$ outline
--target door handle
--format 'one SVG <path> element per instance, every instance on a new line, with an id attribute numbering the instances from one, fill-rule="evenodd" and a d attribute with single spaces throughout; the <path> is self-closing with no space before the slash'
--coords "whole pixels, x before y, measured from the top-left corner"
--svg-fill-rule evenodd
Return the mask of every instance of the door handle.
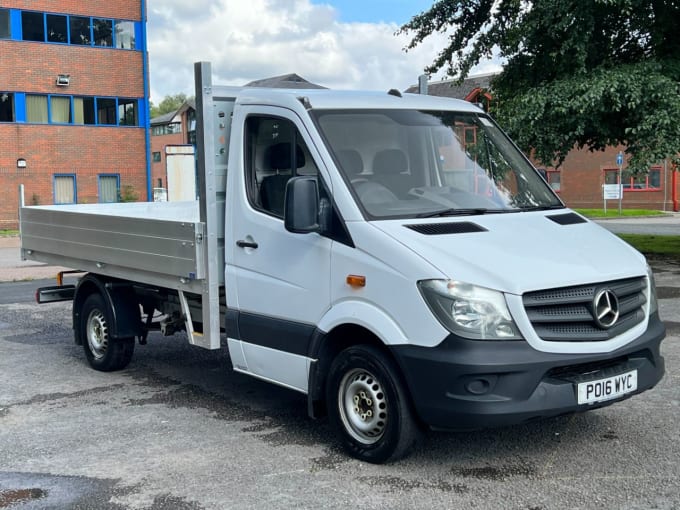
<path id="1" fill-rule="evenodd" d="M 237 242 L 236 240 L 236 245 L 241 248 L 246 248 L 257 249 L 258 247 L 258 243 L 252 241 L 238 240 Z"/>

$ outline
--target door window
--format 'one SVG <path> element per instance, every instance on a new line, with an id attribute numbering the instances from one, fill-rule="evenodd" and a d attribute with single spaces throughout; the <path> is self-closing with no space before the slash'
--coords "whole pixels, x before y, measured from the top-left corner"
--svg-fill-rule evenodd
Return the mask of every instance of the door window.
<path id="1" fill-rule="evenodd" d="M 286 184 L 291 177 L 302 175 L 317 175 L 318 170 L 300 134 L 292 122 L 277 117 L 251 116 L 246 120 L 246 152 L 245 165 L 248 199 L 252 206 L 276 217 L 283 218 L 283 212 Z"/>

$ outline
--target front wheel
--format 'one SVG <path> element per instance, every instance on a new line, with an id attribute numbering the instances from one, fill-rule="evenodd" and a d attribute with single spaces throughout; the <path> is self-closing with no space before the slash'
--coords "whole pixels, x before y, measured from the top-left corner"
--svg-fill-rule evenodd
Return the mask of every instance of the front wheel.
<path id="1" fill-rule="evenodd" d="M 125 368 L 131 360 L 134 350 L 134 338 L 111 338 L 110 333 L 111 322 L 108 309 L 101 295 L 97 294 L 92 294 L 85 299 L 80 315 L 80 333 L 86 357 L 92 368 L 101 371 L 115 371 Z"/>
<path id="2" fill-rule="evenodd" d="M 397 460 L 407 455 L 416 445 L 422 433 L 414 415 L 405 386 L 393 362 L 378 349 L 367 345 L 352 346 L 341 352 L 332 363 L 327 383 L 327 401 L 329 418 L 347 451 L 353 456 L 361 460 L 373 463 L 382 463 Z"/>

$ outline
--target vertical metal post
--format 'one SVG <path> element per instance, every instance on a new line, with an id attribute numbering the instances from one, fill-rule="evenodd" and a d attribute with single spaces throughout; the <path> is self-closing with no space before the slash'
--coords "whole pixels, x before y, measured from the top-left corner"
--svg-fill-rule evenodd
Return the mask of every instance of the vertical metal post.
<path id="1" fill-rule="evenodd" d="M 214 111 L 211 65 L 206 62 L 199 62 L 194 65 L 197 115 L 196 140 L 198 163 L 199 201 L 200 220 L 206 227 L 206 234 L 201 241 L 205 244 L 204 255 L 205 277 L 202 294 L 202 307 L 203 337 L 194 334 L 194 343 L 206 348 L 215 349 L 220 347 L 219 281 L 218 275 L 221 270 L 218 266 L 218 246 L 217 231 L 218 217 L 216 200 L 215 157 L 215 138 L 212 126 Z"/>

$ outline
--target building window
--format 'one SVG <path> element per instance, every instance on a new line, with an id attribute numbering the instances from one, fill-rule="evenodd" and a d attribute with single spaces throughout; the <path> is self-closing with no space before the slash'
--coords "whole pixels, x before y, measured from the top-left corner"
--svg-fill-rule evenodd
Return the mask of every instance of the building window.
<path id="1" fill-rule="evenodd" d="M 112 20 L 106 19 L 93 19 L 92 22 L 94 41 L 94 46 L 113 47 L 113 37 Z"/>
<path id="2" fill-rule="evenodd" d="M 116 125 L 116 100 L 112 98 L 97 98 L 97 123 L 101 125 Z"/>
<path id="3" fill-rule="evenodd" d="M 68 43 L 67 16 L 50 14 L 46 15 L 47 37 L 47 42 Z"/>
<path id="4" fill-rule="evenodd" d="M 26 121 L 30 123 L 48 123 L 48 110 L 47 95 L 32 95 L 26 94 Z"/>
<path id="5" fill-rule="evenodd" d="M 77 45 L 91 45 L 91 41 L 90 18 L 74 16 L 70 16 L 70 43 Z"/>
<path id="6" fill-rule="evenodd" d="M 158 163 L 156 162 L 161 162 L 161 152 L 157 151 L 155 152 L 153 152 L 152 156 L 153 162 Z"/>
<path id="7" fill-rule="evenodd" d="M 11 30 L 10 13 L 8 9 L 0 8 L 0 39 L 7 39 L 11 38 Z"/>
<path id="8" fill-rule="evenodd" d="M 137 108 L 137 101 L 134 99 L 118 99 L 118 111 L 119 125 L 135 126 L 138 125 Z"/>
<path id="9" fill-rule="evenodd" d="M 182 131 L 181 127 L 181 123 L 177 122 L 176 123 L 172 123 L 160 125 L 152 126 L 152 135 L 165 135 L 170 134 L 181 133 Z"/>
<path id="10" fill-rule="evenodd" d="M 76 203 L 76 179 L 75 175 L 64 175 L 56 174 L 54 177 L 54 204 L 72 204 Z"/>
<path id="11" fill-rule="evenodd" d="M 103 174 L 99 176 L 99 202 L 104 203 L 111 203 L 118 202 L 120 197 L 120 176 L 117 174 Z"/>
<path id="12" fill-rule="evenodd" d="M 547 181 L 550 186 L 554 191 L 559 193 L 561 190 L 561 172 L 558 170 L 546 170 Z"/>
<path id="13" fill-rule="evenodd" d="M 95 117 L 94 98 L 90 97 L 74 97 L 74 116 L 75 114 L 74 123 L 77 124 L 81 124 L 92 125 L 96 123 Z"/>
<path id="14" fill-rule="evenodd" d="M 28 41 L 34 41 L 45 42 L 44 17 L 43 13 L 24 11 L 21 13 L 22 35 L 23 40 Z"/>
<path id="15" fill-rule="evenodd" d="M 0 92 L 0 122 L 15 122 L 14 107 L 14 96 L 12 93 L 4 92 Z"/>
<path id="16" fill-rule="evenodd" d="M 622 177 L 622 182 L 624 191 L 656 191 L 661 189 L 661 169 L 658 167 L 653 167 L 645 174 L 632 175 L 629 171 L 624 171 Z M 619 169 L 605 169 L 605 184 L 619 184 Z"/>
<path id="17" fill-rule="evenodd" d="M 116 21 L 115 25 L 116 47 L 122 49 L 135 49 L 135 26 L 134 22 L 128 21 Z"/>
<path id="18" fill-rule="evenodd" d="M 50 96 L 50 103 L 51 123 L 72 123 L 71 112 L 71 102 L 69 96 Z"/>

